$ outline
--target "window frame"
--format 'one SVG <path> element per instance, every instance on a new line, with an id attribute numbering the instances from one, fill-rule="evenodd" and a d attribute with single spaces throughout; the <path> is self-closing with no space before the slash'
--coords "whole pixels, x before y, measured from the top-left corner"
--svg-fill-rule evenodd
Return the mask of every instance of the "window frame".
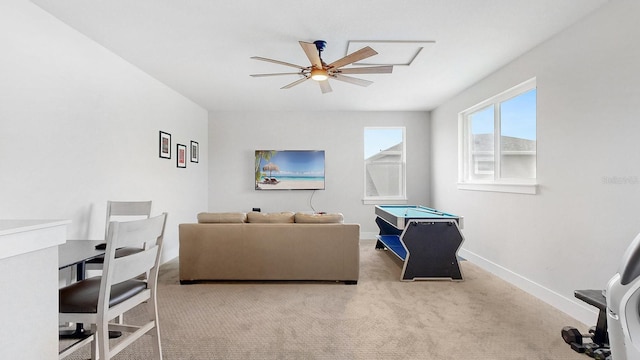
<path id="1" fill-rule="evenodd" d="M 400 174 L 401 178 L 400 182 L 402 187 L 402 193 L 394 196 L 367 196 L 367 167 L 366 158 L 363 157 L 363 204 L 406 204 L 407 200 L 407 191 L 406 160 L 407 156 L 406 151 L 406 143 L 407 139 L 406 134 L 406 126 L 365 126 L 363 129 L 363 146 L 364 144 L 364 135 L 367 130 L 372 129 L 398 129 L 402 131 L 402 148 Z"/>
<path id="2" fill-rule="evenodd" d="M 501 159 L 503 153 L 501 149 L 501 130 L 500 107 L 502 103 L 533 90 L 537 90 L 537 83 L 535 77 L 479 103 L 459 113 L 458 120 L 458 131 L 459 135 L 458 146 L 458 182 L 457 186 L 459 190 L 489 191 L 528 194 L 536 194 L 538 186 L 537 173 L 535 178 L 501 178 Z M 471 153 L 471 133 L 469 117 L 488 107 L 494 107 L 494 149 L 493 153 L 494 169 L 493 179 L 484 180 L 472 179 L 469 172 Z M 537 128 L 537 93 L 536 95 L 536 130 Z M 537 163 L 537 135 L 536 137 L 536 165 Z"/>

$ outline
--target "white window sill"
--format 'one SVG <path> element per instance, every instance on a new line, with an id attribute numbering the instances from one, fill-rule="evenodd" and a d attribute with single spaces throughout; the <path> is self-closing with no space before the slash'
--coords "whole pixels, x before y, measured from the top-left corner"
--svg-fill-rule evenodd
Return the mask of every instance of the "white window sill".
<path id="1" fill-rule="evenodd" d="M 482 191 L 497 192 L 513 193 L 534 195 L 537 194 L 537 184 L 517 183 L 468 183 L 458 183 L 457 187 L 460 190 Z"/>
<path id="2" fill-rule="evenodd" d="M 366 205 L 397 205 L 395 204 L 402 205 L 407 204 L 408 199 L 404 198 L 398 198 L 394 199 L 384 198 L 367 198 L 362 200 L 363 204 Z"/>

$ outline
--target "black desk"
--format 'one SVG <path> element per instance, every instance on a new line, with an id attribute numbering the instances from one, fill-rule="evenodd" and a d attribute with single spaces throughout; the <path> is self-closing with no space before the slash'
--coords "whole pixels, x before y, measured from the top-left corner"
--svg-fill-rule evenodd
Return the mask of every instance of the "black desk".
<path id="1" fill-rule="evenodd" d="M 75 265 L 77 268 L 76 280 L 80 281 L 85 278 L 85 265 L 86 261 L 100 256 L 105 254 L 105 250 L 96 250 L 95 247 L 97 244 L 104 243 L 104 240 L 68 240 L 65 244 L 59 245 L 58 249 L 59 265 L 59 270 Z M 85 330 L 82 323 L 77 323 L 74 331 L 68 332 L 60 331 L 60 338 L 82 338 L 90 335 L 90 332 Z"/>
<path id="2" fill-rule="evenodd" d="M 86 261 L 100 256 L 104 254 L 106 250 L 96 250 L 95 246 L 101 243 L 104 243 L 104 240 L 68 240 L 65 244 L 59 245 L 58 249 L 59 265 L 59 269 L 61 269 L 75 265 L 83 266 Z M 84 271 L 78 271 L 78 280 L 82 280 L 84 277 Z"/>

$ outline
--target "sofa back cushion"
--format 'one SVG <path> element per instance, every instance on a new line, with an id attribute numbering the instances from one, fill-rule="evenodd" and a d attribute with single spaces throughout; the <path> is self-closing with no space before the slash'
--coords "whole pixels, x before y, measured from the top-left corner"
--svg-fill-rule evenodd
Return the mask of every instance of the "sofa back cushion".
<path id="1" fill-rule="evenodd" d="M 197 216 L 198 223 L 243 223 L 247 221 L 247 214 L 242 212 L 233 212 L 213 213 L 201 212 Z"/>
<path id="2" fill-rule="evenodd" d="M 269 213 L 255 212 L 251 212 L 247 214 L 247 219 L 249 223 L 294 223 L 295 213 L 291 212 Z"/>
<path id="3" fill-rule="evenodd" d="M 299 212 L 295 214 L 295 222 L 298 223 L 344 223 L 344 218 L 342 213 L 322 214 L 315 214 L 301 213 Z"/>

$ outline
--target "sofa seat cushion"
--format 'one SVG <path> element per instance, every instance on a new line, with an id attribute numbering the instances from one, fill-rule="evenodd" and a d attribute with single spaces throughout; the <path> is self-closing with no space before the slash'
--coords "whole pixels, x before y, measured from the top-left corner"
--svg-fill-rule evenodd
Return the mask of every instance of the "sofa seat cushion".
<path id="1" fill-rule="evenodd" d="M 344 218 L 342 213 L 322 214 L 315 214 L 301 213 L 299 212 L 295 214 L 295 222 L 298 223 L 344 223 Z"/>
<path id="2" fill-rule="evenodd" d="M 251 212 L 247 214 L 247 218 L 249 223 L 294 223 L 294 218 L 295 214 L 292 212 L 267 213 L 257 212 Z"/>
<path id="3" fill-rule="evenodd" d="M 247 220 L 247 214 L 243 212 L 229 212 L 215 213 L 211 213 L 201 212 L 197 216 L 198 223 L 245 223 Z"/>

